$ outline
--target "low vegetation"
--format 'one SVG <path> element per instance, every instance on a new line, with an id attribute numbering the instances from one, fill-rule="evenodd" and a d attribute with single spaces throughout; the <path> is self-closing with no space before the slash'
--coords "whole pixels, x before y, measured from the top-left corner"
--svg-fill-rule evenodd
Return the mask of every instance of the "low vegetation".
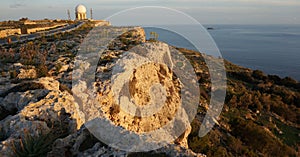
<path id="1" fill-rule="evenodd" d="M 293 156 L 299 156 L 300 138 L 299 129 L 300 117 L 300 111 L 299 107 L 300 93 L 299 82 L 290 78 L 281 78 L 271 75 L 266 75 L 262 72 L 257 70 L 253 71 L 248 69 L 237 66 L 226 61 L 225 63 L 227 72 L 228 84 L 226 99 L 224 108 L 219 121 L 220 125 L 214 127 L 212 131 L 202 138 L 197 137 L 202 118 L 196 118 L 192 124 L 193 131 L 189 136 L 188 142 L 190 147 L 193 151 L 206 154 L 209 156 Z M 209 98 L 209 91 L 205 85 L 210 77 L 204 73 L 198 73 L 200 79 L 199 82 L 202 90 L 201 95 L 202 100 Z M 193 64 L 193 66 L 200 66 L 201 69 L 207 69 L 198 63 L 201 62 L 201 56 L 194 53 L 192 60 L 197 60 L 198 64 Z M 184 54 L 188 57 L 193 51 Z M 199 115 L 204 116 L 205 112 Z M 202 111 L 206 109 L 199 109 Z"/>

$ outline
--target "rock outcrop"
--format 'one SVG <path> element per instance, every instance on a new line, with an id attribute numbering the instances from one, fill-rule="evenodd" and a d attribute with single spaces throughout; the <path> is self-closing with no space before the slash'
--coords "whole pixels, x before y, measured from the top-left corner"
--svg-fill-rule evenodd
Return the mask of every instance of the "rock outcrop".
<path id="1" fill-rule="evenodd" d="M 10 146 L 14 142 L 18 139 L 26 136 L 25 129 L 32 135 L 36 135 L 42 132 L 46 133 L 53 129 L 55 126 L 60 128 L 64 127 L 68 133 L 74 133 L 83 123 L 79 115 L 76 104 L 72 95 L 66 91 L 61 91 L 59 87 L 60 83 L 52 78 L 45 77 L 31 82 L 32 84 L 37 83 L 42 85 L 42 89 L 28 90 L 24 92 L 11 92 L 3 99 L 2 103 L 2 107 L 9 111 L 10 111 L 11 115 L 0 121 L 1 134 L 5 135 L 6 139 L 0 143 L 2 148 L 0 156 L 11 156 L 13 151 Z M 64 125 L 57 126 L 55 125 L 59 123 Z"/>
<path id="2" fill-rule="evenodd" d="M 11 71 L 12 72 L 13 72 L 11 75 L 12 78 L 10 79 L 15 79 L 12 77 L 15 77 L 17 79 L 35 79 L 39 76 L 37 76 L 37 71 L 34 66 L 25 66 L 19 63 L 15 63 L 17 64 L 14 64 L 10 67 Z"/>
<path id="3" fill-rule="evenodd" d="M 187 116 L 176 116 L 176 113 L 184 113 L 185 111 L 180 111 L 181 101 L 181 84 L 178 79 L 170 69 L 173 65 L 170 55 L 169 45 L 158 42 L 154 43 L 148 43 L 138 47 L 134 47 L 132 51 L 137 51 L 135 52 L 126 52 L 122 54 L 122 58 L 116 62 L 109 63 L 110 67 L 104 66 L 99 66 L 97 76 L 99 87 L 98 97 L 97 100 L 102 104 L 101 108 L 105 117 L 111 120 L 116 125 L 139 134 L 150 132 L 154 132 L 164 127 L 177 128 L 169 123 L 177 123 L 176 125 L 182 125 L 182 128 L 175 131 L 175 136 L 179 137 L 175 142 L 188 149 L 187 141 L 187 137 L 191 130 L 190 123 Z M 166 141 L 173 139 L 171 136 L 169 140 L 167 135 L 164 137 Z"/>

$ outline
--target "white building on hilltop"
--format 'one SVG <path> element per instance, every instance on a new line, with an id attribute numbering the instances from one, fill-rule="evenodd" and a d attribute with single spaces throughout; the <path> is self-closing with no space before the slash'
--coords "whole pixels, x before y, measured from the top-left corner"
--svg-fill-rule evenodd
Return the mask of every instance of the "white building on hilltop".
<path id="1" fill-rule="evenodd" d="M 76 6 L 75 10 L 75 14 L 76 20 L 83 20 L 87 19 L 87 11 L 85 6 L 81 4 L 80 4 Z"/>

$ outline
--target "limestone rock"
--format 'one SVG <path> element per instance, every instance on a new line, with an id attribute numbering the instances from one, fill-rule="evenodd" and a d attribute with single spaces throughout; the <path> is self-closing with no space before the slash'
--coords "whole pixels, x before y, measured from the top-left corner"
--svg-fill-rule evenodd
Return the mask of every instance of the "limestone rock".
<path id="1" fill-rule="evenodd" d="M 23 129 L 28 131 L 32 135 L 50 130 L 52 130 L 53 125 L 60 124 L 67 132 L 72 133 L 76 132 L 77 129 L 80 128 L 83 123 L 81 116 L 78 109 L 78 106 L 74 99 L 72 95 L 66 91 L 60 91 L 59 86 L 59 82 L 51 78 L 41 78 L 32 82 L 43 84 L 45 89 L 40 89 L 22 92 L 17 92 L 11 93 L 6 96 L 2 102 L 7 103 L 11 104 L 11 107 L 13 107 L 20 111 L 15 113 L 15 115 L 6 117 L 6 118 L 0 121 L 0 128 L 4 128 L 2 129 L 2 133 L 7 136 L 0 144 L 1 152 L 7 153 L 9 154 L 0 154 L 0 156 L 11 156 L 11 151 L 7 149 L 12 148 L 6 146 L 19 138 L 24 135 Z M 7 107 L 7 111 L 12 109 Z"/>
<path id="2" fill-rule="evenodd" d="M 37 78 L 37 72 L 35 67 L 33 66 L 25 66 L 20 63 L 16 63 L 10 66 L 10 69 L 13 73 L 14 72 L 16 73 L 14 74 L 17 79 L 33 79 Z"/>
<path id="3" fill-rule="evenodd" d="M 2 105 L 6 110 L 11 112 L 15 110 L 15 111 L 19 111 L 23 109 L 24 107 L 25 106 L 31 102 L 36 102 L 40 99 L 44 97 L 48 94 L 48 90 L 43 89 L 39 89 L 37 90 L 32 90 L 24 92 L 20 92 L 12 93 L 8 94 L 2 101 Z"/>
<path id="4" fill-rule="evenodd" d="M 128 52 L 123 53 L 122 55 L 118 56 L 119 60 L 114 60 L 102 65 L 98 68 L 100 72 L 96 77 L 100 80 L 96 83 L 100 85 L 97 96 L 98 103 L 101 104 L 101 109 L 105 117 L 110 120 L 116 125 L 139 134 L 151 132 L 158 130 L 161 128 L 170 128 L 179 138 L 174 142 L 184 147 L 188 148 L 187 137 L 191 131 L 191 127 L 187 116 L 184 110 L 179 109 L 180 103 L 180 96 L 181 84 L 170 69 L 173 67 L 173 63 L 170 57 L 169 45 L 159 42 L 143 44 L 133 48 Z M 172 137 L 168 136 L 164 136 L 165 140 L 168 141 L 172 139 Z M 109 56 L 112 52 L 109 52 L 103 55 L 105 57 Z M 178 126 L 173 126 L 173 122 L 177 122 Z M 171 128 L 180 128 L 175 130 L 171 129 Z M 180 116 L 175 116 L 178 114 L 183 114 Z M 164 134 L 159 135 L 163 136 Z"/>
<path id="5" fill-rule="evenodd" d="M 31 68 L 33 69 L 20 69 L 20 72 L 17 76 L 18 79 L 33 79 L 37 78 L 37 73 L 35 69 L 36 68 Z"/>
<path id="6" fill-rule="evenodd" d="M 37 134 L 41 132 L 41 131 L 46 132 L 50 131 L 45 122 L 39 121 L 29 121 L 24 119 L 17 115 L 16 116 L 12 116 L 8 117 L 0 123 L 0 128 L 4 128 L 4 130 L 2 133 L 6 135 L 7 137 L 5 140 L 0 142 L 0 156 L 14 156 L 14 154 L 12 148 L 12 143 L 17 141 L 21 138 L 24 138 L 25 134 L 28 133 L 32 136 Z"/>
<path id="7" fill-rule="evenodd" d="M 42 77 L 44 78 L 40 78 L 37 80 L 32 82 L 34 82 L 39 83 L 43 85 L 45 89 L 49 90 L 58 91 L 59 91 L 59 82 L 54 79 L 55 78 L 47 77 Z"/>

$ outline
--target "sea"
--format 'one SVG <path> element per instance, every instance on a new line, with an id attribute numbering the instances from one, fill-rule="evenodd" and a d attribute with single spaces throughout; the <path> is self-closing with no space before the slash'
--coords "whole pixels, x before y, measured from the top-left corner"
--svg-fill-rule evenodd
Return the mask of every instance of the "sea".
<path id="1" fill-rule="evenodd" d="M 204 25 L 203 27 L 212 38 L 216 44 L 223 58 L 235 64 L 256 70 L 260 70 L 266 73 L 266 74 L 277 75 L 281 77 L 291 77 L 300 82 L 300 25 Z M 144 27 L 148 39 L 155 36 L 149 32 L 156 32 L 158 35 L 158 39 L 174 46 L 195 50 L 197 50 L 194 45 L 185 38 L 176 33 L 162 29 L 159 27 Z M 171 26 L 173 27 L 177 27 L 183 30 L 188 31 L 192 34 L 198 34 L 196 33 L 192 33 L 199 30 L 199 26 L 191 25 Z"/>

